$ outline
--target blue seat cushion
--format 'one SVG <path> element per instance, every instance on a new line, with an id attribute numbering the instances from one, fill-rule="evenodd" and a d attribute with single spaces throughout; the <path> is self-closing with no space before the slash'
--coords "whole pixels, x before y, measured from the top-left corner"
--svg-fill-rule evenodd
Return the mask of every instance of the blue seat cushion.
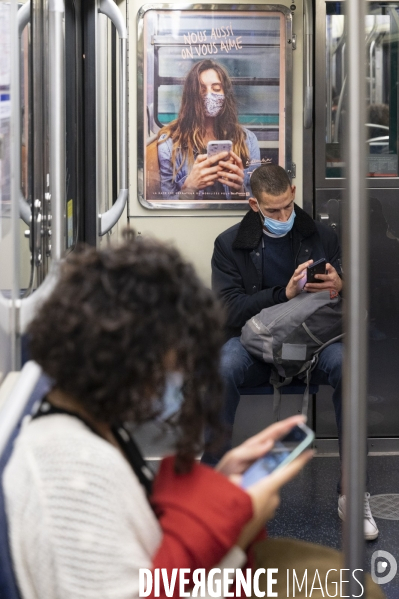
<path id="1" fill-rule="evenodd" d="M 24 417 L 32 413 L 33 406 L 45 396 L 49 390 L 51 385 L 49 380 L 46 376 L 42 375 L 36 385 L 27 404 L 24 412 L 0 459 L 0 554 L 1 558 L 0 577 L 0 599 L 20 599 L 20 595 L 18 589 L 12 566 L 11 554 L 8 539 L 8 531 L 2 482 L 4 470 L 12 452 L 14 442 L 19 432 Z"/>

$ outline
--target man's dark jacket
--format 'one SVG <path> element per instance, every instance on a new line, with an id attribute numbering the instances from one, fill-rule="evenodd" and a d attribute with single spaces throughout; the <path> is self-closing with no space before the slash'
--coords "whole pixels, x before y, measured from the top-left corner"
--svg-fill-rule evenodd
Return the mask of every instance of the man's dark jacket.
<path id="1" fill-rule="evenodd" d="M 227 310 L 227 331 L 228 337 L 240 335 L 241 329 L 248 319 L 259 313 L 264 308 L 269 307 L 281 301 L 281 287 L 275 287 L 262 289 L 262 260 L 263 226 L 258 213 L 250 210 L 241 221 L 218 236 L 216 240 L 212 260 L 212 288 L 221 299 Z M 290 234 L 296 267 L 310 259 L 317 260 L 324 258 L 342 275 L 340 246 L 335 232 L 330 228 L 315 221 L 302 209 L 295 205 L 296 218 Z"/>

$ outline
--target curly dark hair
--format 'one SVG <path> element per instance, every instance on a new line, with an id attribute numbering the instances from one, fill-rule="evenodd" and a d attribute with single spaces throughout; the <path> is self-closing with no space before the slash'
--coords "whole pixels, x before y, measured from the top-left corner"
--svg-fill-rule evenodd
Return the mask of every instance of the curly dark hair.
<path id="1" fill-rule="evenodd" d="M 177 250 L 169 245 L 145 238 L 136 238 L 132 229 L 124 232 L 124 244 L 102 250 L 82 246 L 71 254 L 62 266 L 58 284 L 29 327 L 31 356 L 55 382 L 55 386 L 75 399 L 94 419 L 114 425 L 126 421 L 141 423 L 153 419 L 162 409 L 162 401 L 167 373 L 166 357 L 172 350 L 176 357 L 176 369 L 181 371 L 184 377 L 182 410 L 175 423 L 178 432 L 176 468 L 181 471 L 187 470 L 202 447 L 203 426 L 208 425 L 219 430 L 221 383 L 219 372 L 219 353 L 223 340 L 223 314 L 211 291 L 204 286 L 189 263 L 185 262 Z"/>

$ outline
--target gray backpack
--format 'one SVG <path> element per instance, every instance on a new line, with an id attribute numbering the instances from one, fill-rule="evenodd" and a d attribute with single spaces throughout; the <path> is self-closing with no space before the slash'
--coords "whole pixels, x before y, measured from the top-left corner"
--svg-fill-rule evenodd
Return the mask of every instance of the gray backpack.
<path id="1" fill-rule="evenodd" d="M 293 377 L 298 377 L 304 380 L 306 387 L 303 398 L 302 414 L 307 415 L 309 399 L 309 388 L 311 372 L 316 366 L 320 352 L 329 345 L 343 338 L 342 327 L 342 301 L 339 295 L 334 295 L 327 290 L 322 292 L 312 293 L 302 293 L 287 302 L 263 309 L 260 313 L 249 319 L 242 329 L 241 342 L 250 354 L 260 360 L 273 365 L 270 381 L 274 388 L 274 408 L 275 420 L 279 419 L 281 395 L 280 388 L 291 383 Z"/>

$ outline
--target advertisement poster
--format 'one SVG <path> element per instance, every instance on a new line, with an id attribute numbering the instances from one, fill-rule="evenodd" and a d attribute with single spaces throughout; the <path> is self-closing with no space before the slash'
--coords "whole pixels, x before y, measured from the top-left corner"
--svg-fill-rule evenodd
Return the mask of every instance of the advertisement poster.
<path id="1" fill-rule="evenodd" d="M 286 167 L 289 158 L 287 145 L 287 80 L 290 76 L 292 46 L 290 36 L 292 14 L 284 7 L 270 5 L 264 10 L 229 11 L 221 6 L 214 10 L 169 10 L 151 6 L 143 8 L 139 14 L 139 103 L 138 125 L 139 171 L 139 193 L 141 202 L 147 207 L 182 208 L 246 208 L 250 193 L 250 175 L 259 165 L 270 163 Z"/>

